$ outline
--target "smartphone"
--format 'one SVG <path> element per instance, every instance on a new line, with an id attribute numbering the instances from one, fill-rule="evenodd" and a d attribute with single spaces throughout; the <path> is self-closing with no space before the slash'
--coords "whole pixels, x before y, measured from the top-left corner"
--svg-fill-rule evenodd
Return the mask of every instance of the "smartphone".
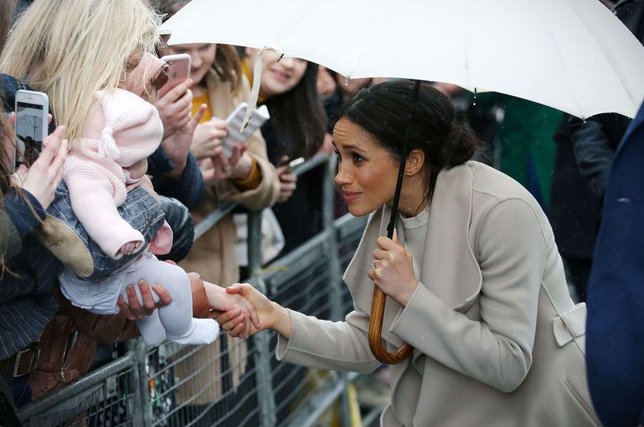
<path id="1" fill-rule="evenodd" d="M 161 60 L 168 64 L 167 74 L 168 76 L 167 82 L 159 89 L 158 94 L 159 98 L 163 97 L 166 93 L 190 77 L 191 59 L 190 54 L 183 54 L 179 54 L 169 55 L 161 57 Z"/>
<path id="2" fill-rule="evenodd" d="M 254 131 L 261 127 L 270 117 L 267 107 L 263 105 L 256 109 L 251 116 L 247 125 L 243 132 L 240 131 L 242 122 L 247 109 L 247 103 L 240 103 L 237 107 L 228 117 L 226 121 L 228 124 L 228 135 L 222 142 L 225 155 L 229 158 L 232 154 L 232 147 L 234 143 L 244 143 Z"/>
<path id="3" fill-rule="evenodd" d="M 42 150 L 44 140 L 48 133 L 48 125 L 49 103 L 48 96 L 42 92 L 23 90 L 17 90 L 15 97 L 15 112 L 16 116 L 15 129 L 16 138 L 15 145 L 16 147 L 14 165 L 16 169 L 21 163 L 29 166 L 37 159 L 39 154 Z"/>
<path id="4" fill-rule="evenodd" d="M 280 160 L 277 165 L 278 168 L 283 166 L 287 166 L 287 168 L 289 171 L 293 169 L 306 161 L 303 157 L 298 157 L 292 160 L 286 155 L 284 155 Z"/>

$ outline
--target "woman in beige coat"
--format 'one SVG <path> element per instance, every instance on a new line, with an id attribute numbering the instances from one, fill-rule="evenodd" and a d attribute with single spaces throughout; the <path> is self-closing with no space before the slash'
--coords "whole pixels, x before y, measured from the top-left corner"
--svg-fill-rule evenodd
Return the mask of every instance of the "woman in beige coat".
<path id="1" fill-rule="evenodd" d="M 599 422 L 590 403 L 585 374 L 584 345 L 585 305 L 575 306 L 568 293 L 563 267 L 546 217 L 533 197 L 513 179 L 480 163 L 469 161 L 477 142 L 470 132 L 455 122 L 451 101 L 428 85 L 421 85 L 417 111 L 412 126 L 394 239 L 384 237 L 390 214 L 413 89 L 410 81 L 392 81 L 364 90 L 346 105 L 332 135 L 340 163 L 336 181 L 352 215 L 370 215 L 363 237 L 344 277 L 354 300 L 354 310 L 341 322 L 324 321 L 278 306 L 246 284 L 232 286 L 228 291 L 243 294 L 256 306 L 263 328 L 278 330 L 277 359 L 319 368 L 371 372 L 381 364 L 370 352 L 367 336 L 371 300 L 374 283 L 388 296 L 383 325 L 383 340 L 390 351 L 407 342 L 415 348 L 409 359 L 391 367 L 392 401 L 381 414 L 381 426 L 455 427 L 598 426 Z M 220 317 L 228 331 L 235 322 Z"/>

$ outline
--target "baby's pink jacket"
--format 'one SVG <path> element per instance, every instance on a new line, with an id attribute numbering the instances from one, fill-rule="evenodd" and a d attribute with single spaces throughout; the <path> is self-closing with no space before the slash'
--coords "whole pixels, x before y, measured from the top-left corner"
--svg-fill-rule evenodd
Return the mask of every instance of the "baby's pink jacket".
<path id="1" fill-rule="evenodd" d="M 108 256 L 117 259 L 120 248 L 128 242 L 144 242 L 144 236 L 120 217 L 117 208 L 123 204 L 127 196 L 127 191 L 139 185 L 142 177 L 131 179 L 128 168 L 150 156 L 160 144 L 163 133 L 163 126 L 155 107 L 138 96 L 122 89 L 109 92 L 99 91 L 96 95 L 96 102 L 88 119 L 83 137 L 72 141 L 70 151 L 63 168 L 63 177 L 68 187 L 73 211 L 90 236 Z M 150 250 L 157 255 L 169 252 L 172 244 L 172 232 L 168 224 L 164 223 L 151 242 Z"/>

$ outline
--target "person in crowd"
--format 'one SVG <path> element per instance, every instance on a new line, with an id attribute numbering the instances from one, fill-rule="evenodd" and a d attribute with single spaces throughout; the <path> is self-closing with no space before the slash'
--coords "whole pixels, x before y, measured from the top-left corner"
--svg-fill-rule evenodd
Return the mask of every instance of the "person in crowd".
<path id="1" fill-rule="evenodd" d="M 351 213 L 357 216 L 370 215 L 362 239 L 344 275 L 355 309 L 339 322 L 319 320 L 285 308 L 269 300 L 249 284 L 237 284 L 226 291 L 246 296 L 255 305 L 262 328 L 278 331 L 277 359 L 319 368 L 369 372 L 381 365 L 368 345 L 369 314 L 374 285 L 388 296 L 382 329 L 385 346 L 391 351 L 405 342 L 415 348 L 409 358 L 391 367 L 392 399 L 381 415 L 382 426 L 424 425 L 457 426 L 600 426 L 588 393 L 584 361 L 585 304 L 574 305 L 568 291 L 562 263 L 549 223 L 537 201 L 517 182 L 489 166 L 470 160 L 478 143 L 472 132 L 454 119 L 454 108 L 447 97 L 427 84 L 421 84 L 413 122 L 401 111 L 409 109 L 415 85 L 412 81 L 400 80 L 379 84 L 360 92 L 344 106 L 332 135 L 340 162 L 336 180 Z M 392 239 L 382 236 L 389 222 L 407 126 L 411 126 L 395 230 Z M 223 314 L 219 319 L 226 331 L 237 323 Z"/>
<path id="2" fill-rule="evenodd" d="M 93 93 L 104 87 L 114 87 L 127 84 L 128 70 L 134 70 L 144 52 L 153 52 L 158 39 L 157 26 L 159 17 L 142 1 L 120 0 L 76 2 L 69 0 L 36 0 L 19 19 L 12 31 L 0 61 L 0 69 L 30 82 L 34 90 L 46 91 L 51 102 L 51 110 L 58 121 L 66 124 L 66 137 L 71 140 L 81 138 L 86 120 L 94 103 Z M 105 342 L 122 340 L 139 334 L 124 315 L 86 317 L 81 324 L 74 319 L 74 329 L 54 334 L 59 345 L 50 344 L 48 349 L 35 342 L 57 309 L 55 294 L 58 273 L 62 267 L 50 253 L 29 234 L 23 241 L 23 251 L 12 259 L 8 268 L 18 275 L 5 274 L 2 279 L 2 309 L 10 313 L 22 312 L 23 328 L 14 328 L 11 315 L 2 317 L 11 323 L 2 327 L 18 352 L 10 346 L 4 347 L 3 360 L 9 371 L 17 366 L 27 366 L 28 370 L 20 372 L 19 380 L 11 373 L 11 382 L 19 381 L 23 387 L 21 405 L 29 401 L 33 390 L 37 390 L 36 395 L 41 396 L 85 373 L 94 354 L 92 350 L 74 357 L 54 353 L 65 350 L 75 352 L 77 347 L 65 349 L 65 344 L 76 331 L 91 324 L 101 335 L 88 331 L 87 339 Z M 135 287 L 128 287 L 128 305 L 122 301 L 118 306 L 129 305 L 138 319 L 154 310 L 156 304 L 140 304 Z M 190 277 L 193 290 L 193 311 L 206 297 L 201 279 L 194 275 Z M 77 361 L 84 367 L 64 366 L 66 376 L 60 374 L 62 364 L 52 365 L 47 362 L 64 358 Z M 151 284 L 161 305 L 171 303 L 171 298 L 163 287 Z M 151 293 L 148 284 L 141 280 L 139 284 L 141 299 Z M 41 307 L 29 303 L 28 295 L 36 294 Z M 57 294 L 62 312 L 69 302 Z M 125 201 L 125 208 L 134 208 L 135 201 L 128 197 Z M 27 358 L 38 354 L 40 358 L 21 365 Z M 25 340 L 17 339 L 15 334 L 29 334 Z M 192 131 L 188 130 L 188 139 L 192 140 Z M 209 316 L 208 309 L 199 316 Z M 42 375 L 33 375 L 35 368 Z M 21 311 L 20 304 L 28 305 Z M 122 17 L 114 21 L 114 16 Z"/>
<path id="3" fill-rule="evenodd" d="M 597 240 L 594 262 L 589 282 L 588 294 L 587 345 L 587 364 L 589 388 L 597 412 L 605 427 L 631 426 L 644 425 L 644 367 L 642 363 L 644 351 L 644 299 L 643 272 L 644 258 L 641 248 L 644 243 L 644 233 L 640 224 L 644 207 L 642 197 L 644 180 L 641 165 L 644 160 L 644 103 L 634 118 L 617 150 L 607 182 L 604 201 L 602 220 Z"/>
<path id="4" fill-rule="evenodd" d="M 55 299 L 51 293 L 56 281 L 56 273 L 61 271 L 61 266 L 50 253 L 36 242 L 30 233 L 44 220 L 45 210 L 54 199 L 55 190 L 62 177 L 62 167 L 67 154 L 67 142 L 64 138 L 65 127 L 58 127 L 43 143 L 44 147 L 40 156 L 28 169 L 24 165 L 14 174 L 15 165 L 9 151 L 14 149 L 13 126 L 3 114 L 0 118 L 0 135 L 3 143 L 0 152 L 0 195 L 1 199 L 0 218 L 0 239 L 1 291 L 0 316 L 3 320 L 0 335 L 0 425 L 20 425 L 14 413 L 16 407 L 21 406 L 29 401 L 27 381 L 16 375 L 25 373 L 15 369 L 17 354 L 21 351 L 25 352 L 25 358 L 31 357 L 29 346 L 37 340 L 48 319 L 52 317 L 57 307 Z M 30 276 L 24 279 L 18 275 L 23 271 L 31 272 Z M 3 87 L 7 80 L 15 81 L 8 76 L 2 75 Z M 23 326 L 15 327 L 15 320 Z M 0 105 L 1 112 L 8 109 Z M 3 100 L 7 99 L 0 90 Z"/>
<path id="5" fill-rule="evenodd" d="M 592 269 L 594 244 L 601 219 L 602 202 L 609 174 L 618 146 L 631 121 L 628 117 L 615 113 L 602 113 L 584 119 L 567 115 L 567 125 L 561 127 L 557 135 L 559 147 L 557 163 L 553 178 L 553 202 L 551 215 L 559 245 L 572 277 L 572 281 L 580 299 L 585 301 L 588 278 Z M 616 3 L 612 9 L 613 13 L 626 25 L 640 42 L 644 42 L 644 7 L 641 1 L 623 0 Z M 566 159 L 561 156 L 571 157 L 566 168 Z"/>
<path id="6" fill-rule="evenodd" d="M 273 258 L 286 253 L 304 242 L 322 229 L 322 211 L 320 194 L 324 172 L 323 167 L 317 168 L 298 178 L 287 164 L 298 157 L 307 160 L 320 151 L 326 136 L 326 114 L 316 91 L 317 71 L 318 65 L 299 58 L 281 57 L 271 49 L 262 52 L 261 64 L 257 64 L 258 49 L 246 48 L 245 57 L 242 62 L 244 73 L 252 84 L 259 84 L 259 103 L 267 106 L 270 116 L 269 120 L 262 126 L 261 131 L 266 143 L 269 160 L 276 166 L 280 182 L 280 192 L 276 205 L 272 207 L 280 229 L 284 236 L 284 247 L 272 253 Z M 256 83 L 252 81 L 255 66 L 262 66 L 261 81 Z M 238 245 L 238 255 L 246 250 L 246 245 Z M 271 215 L 266 210 L 262 215 Z M 238 214 L 243 218 L 245 214 Z"/>
<path id="7" fill-rule="evenodd" d="M 193 113 L 205 107 L 205 111 L 194 133 L 191 144 L 191 152 L 199 163 L 206 184 L 199 205 L 191 211 L 193 222 L 198 224 L 226 200 L 236 202 L 247 209 L 260 210 L 273 205 L 279 196 L 280 182 L 274 166 L 268 160 L 265 143 L 259 130 L 253 133 L 244 145 L 236 144 L 233 148 L 233 157 L 239 158 L 235 165 L 230 164 L 224 154 L 221 142 L 228 132 L 225 120 L 240 103 L 249 101 L 250 95 L 250 85 L 241 70 L 239 57 L 234 46 L 201 43 L 180 45 L 163 46 L 158 49 L 160 55 L 186 53 L 191 56 L 190 78 L 194 83 L 191 89 Z M 197 412 L 203 416 L 200 422 L 204 425 L 214 424 L 212 402 L 222 397 L 222 364 L 229 366 L 232 387 L 237 387 L 246 368 L 246 342 L 239 340 L 232 340 L 227 337 L 211 345 L 203 347 L 191 357 L 186 356 L 174 367 L 174 375 L 180 378 L 192 378 L 183 383 L 177 394 L 177 402 L 189 401 L 192 408 L 177 416 L 195 417 Z M 187 271 L 198 271 L 204 280 L 226 286 L 239 280 L 239 269 L 234 249 L 237 233 L 233 220 L 233 214 L 229 212 L 193 243 L 192 249 L 179 264 Z M 151 2 L 153 7 L 167 20 L 189 1 L 156 0 Z M 197 367 L 209 375 L 193 375 Z M 201 414 L 205 407 L 211 407 L 209 415 Z M 227 348 L 221 361 L 222 347 Z"/>
<path id="8" fill-rule="evenodd" d="M 569 115 L 565 115 L 554 137 L 557 145 L 555 162 L 552 179 L 551 198 L 548 216 L 553 228 L 557 244 L 568 272 L 568 278 L 574 292 L 574 297 L 579 301 L 586 301 L 586 291 L 592 265 L 593 253 L 600 219 L 601 207 L 601 202 L 595 195 L 580 172 L 576 164 L 573 146 L 568 130 Z"/>

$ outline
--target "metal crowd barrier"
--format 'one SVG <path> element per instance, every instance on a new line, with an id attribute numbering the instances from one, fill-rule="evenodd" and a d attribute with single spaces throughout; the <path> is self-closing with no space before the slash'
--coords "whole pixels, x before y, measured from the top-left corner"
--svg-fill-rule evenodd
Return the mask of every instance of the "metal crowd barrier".
<path id="1" fill-rule="evenodd" d="M 188 346 L 167 342 L 155 348 L 149 347 L 140 339 L 130 341 L 122 356 L 42 399 L 20 409 L 18 415 L 27 426 L 154 426 L 165 427 L 202 426 L 303 427 L 316 425 L 321 416 L 334 412 L 344 426 L 350 426 L 347 387 L 355 375 L 331 371 L 312 370 L 299 366 L 277 362 L 274 356 L 276 333 L 265 330 L 245 341 L 221 335 L 214 344 L 203 346 Z M 272 299 L 283 305 L 320 318 L 341 320 L 351 307 L 351 299 L 341 277 L 361 236 L 365 221 L 348 214 L 336 219 L 332 178 L 335 167 L 335 156 L 316 156 L 294 171 L 299 175 L 317 167 L 325 168 L 323 203 L 324 230 L 308 241 L 264 268 L 260 265 L 259 249 L 261 212 L 250 212 L 249 217 L 249 282 Z M 196 239 L 233 208 L 234 204 L 225 204 L 196 227 Z"/>

